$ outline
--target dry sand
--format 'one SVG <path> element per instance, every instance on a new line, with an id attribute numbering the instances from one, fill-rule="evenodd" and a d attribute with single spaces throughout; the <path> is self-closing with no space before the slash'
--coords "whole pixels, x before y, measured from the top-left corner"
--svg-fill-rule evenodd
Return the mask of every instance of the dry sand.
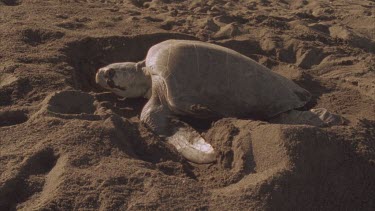
<path id="1" fill-rule="evenodd" d="M 375 0 L 236 0 L 190 0 L 186 1 L 156 0 L 0 0 L 0 210 L 214 210 L 375 210 Z M 348 125 L 326 128 L 276 124 L 251 120 L 223 119 L 213 123 L 194 121 L 190 122 L 219 152 L 216 164 L 198 165 L 190 163 L 179 156 L 174 149 L 140 123 L 138 118 L 145 100 L 123 100 L 104 92 L 94 82 L 94 75 L 97 68 L 114 62 L 143 60 L 149 46 L 170 38 L 181 39 L 196 39 L 212 42 L 236 50 L 294 81 L 314 94 L 313 99 L 306 109 L 324 107 L 349 119 Z"/>

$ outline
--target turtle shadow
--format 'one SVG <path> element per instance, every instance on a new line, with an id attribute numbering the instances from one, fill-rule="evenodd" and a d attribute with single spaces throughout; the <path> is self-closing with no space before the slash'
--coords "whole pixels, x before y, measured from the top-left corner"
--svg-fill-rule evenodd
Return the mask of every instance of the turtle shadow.
<path id="1" fill-rule="evenodd" d="M 200 133 L 206 132 L 207 131 L 211 128 L 213 124 L 221 118 L 214 118 L 208 119 L 196 118 L 188 116 L 178 116 L 179 120 L 180 120 L 186 123 Z"/>
<path id="2" fill-rule="evenodd" d="M 112 111 L 116 114 L 120 116 L 132 120 L 130 121 L 140 122 L 140 115 L 144 106 L 148 102 L 148 98 L 127 98 L 125 99 L 118 96 L 111 92 L 104 92 L 95 94 L 95 98 L 100 102 L 102 106 Z M 188 124 L 194 128 L 194 129 L 200 133 L 205 132 L 210 129 L 213 123 L 217 121 L 222 118 L 213 118 L 209 119 L 197 118 L 189 116 L 178 116 L 178 119 Z"/>
<path id="3" fill-rule="evenodd" d="M 141 113 L 143 108 L 148 101 L 148 99 L 144 98 L 129 98 L 125 99 L 118 96 L 111 92 L 105 92 L 101 93 L 95 94 L 95 97 L 98 102 L 100 102 L 101 106 L 107 108 L 105 109 L 109 109 L 116 114 L 125 118 L 130 119 L 134 121 L 139 121 L 139 117 Z"/>

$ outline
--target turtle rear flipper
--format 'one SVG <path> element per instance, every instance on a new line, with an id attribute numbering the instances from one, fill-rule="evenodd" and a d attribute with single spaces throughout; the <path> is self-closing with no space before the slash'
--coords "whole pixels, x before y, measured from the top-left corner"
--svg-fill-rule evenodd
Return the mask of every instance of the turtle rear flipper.
<path id="1" fill-rule="evenodd" d="M 310 112 L 315 115 L 328 126 L 340 125 L 344 125 L 348 123 L 348 120 L 341 116 L 340 115 L 329 112 L 327 109 L 323 108 L 317 108 L 315 109 L 310 109 L 309 113 Z"/>
<path id="2" fill-rule="evenodd" d="M 330 112 L 326 109 L 322 108 L 318 108 L 316 109 L 312 109 L 307 111 L 303 111 L 293 110 L 283 113 L 274 118 L 270 120 L 271 123 L 292 124 L 302 124 L 315 126 L 320 127 L 330 126 L 337 125 L 344 125 L 348 122 L 347 121 L 346 119 L 336 114 Z"/>

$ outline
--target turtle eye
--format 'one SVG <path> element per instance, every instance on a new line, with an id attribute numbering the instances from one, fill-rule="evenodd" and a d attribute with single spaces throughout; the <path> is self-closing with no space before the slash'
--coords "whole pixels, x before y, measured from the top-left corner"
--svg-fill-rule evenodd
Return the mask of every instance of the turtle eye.
<path id="1" fill-rule="evenodd" d="M 109 69 L 105 72 L 105 76 L 108 78 L 113 78 L 113 77 L 115 74 L 115 70 L 113 69 Z"/>

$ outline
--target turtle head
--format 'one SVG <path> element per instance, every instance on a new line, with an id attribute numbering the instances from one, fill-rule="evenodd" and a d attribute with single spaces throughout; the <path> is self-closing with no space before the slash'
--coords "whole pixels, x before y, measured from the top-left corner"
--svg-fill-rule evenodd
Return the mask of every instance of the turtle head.
<path id="1" fill-rule="evenodd" d="M 123 63 L 114 63 L 99 69 L 96 74 L 96 83 L 102 87 L 122 97 L 128 98 L 147 97 L 148 93 L 151 89 L 151 80 L 150 76 L 144 73 L 140 67 L 138 63 L 128 62 Z"/>

